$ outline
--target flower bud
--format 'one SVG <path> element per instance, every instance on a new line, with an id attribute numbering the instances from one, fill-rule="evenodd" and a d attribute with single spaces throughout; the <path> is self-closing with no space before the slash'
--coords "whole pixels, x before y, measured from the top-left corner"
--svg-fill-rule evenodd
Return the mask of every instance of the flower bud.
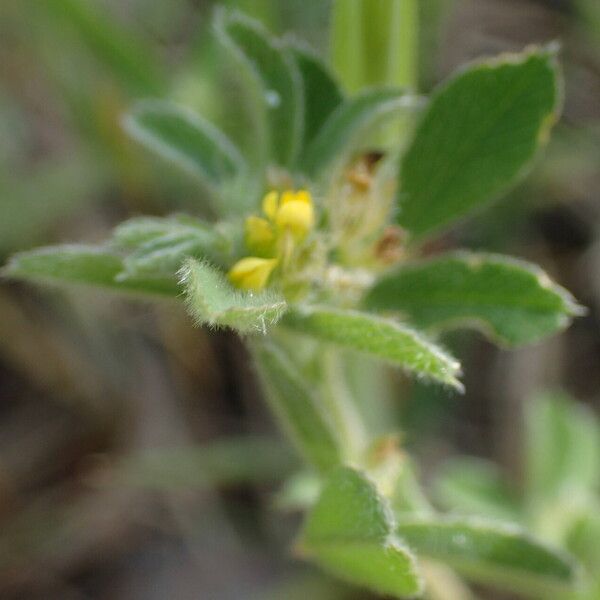
<path id="1" fill-rule="evenodd" d="M 262 257 L 267 256 L 273 252 L 275 240 L 275 233 L 271 224 L 265 219 L 254 216 L 248 216 L 245 222 L 245 242 L 248 249 L 253 253 Z"/>
<path id="2" fill-rule="evenodd" d="M 290 230 L 296 239 L 303 239 L 310 231 L 314 225 L 314 210 L 312 204 L 303 201 L 291 200 L 282 204 L 278 210 L 275 221 L 278 228 L 282 230 Z"/>
<path id="3" fill-rule="evenodd" d="M 275 223 L 280 230 L 290 230 L 296 239 L 303 239 L 314 226 L 314 209 L 311 193 L 307 190 L 301 190 L 297 191 L 285 191 L 281 197 L 281 201 L 275 216 Z"/>
<path id="4" fill-rule="evenodd" d="M 272 191 L 267 193 L 263 199 L 262 205 L 262 209 L 264 213 L 268 218 L 272 220 L 275 218 L 279 205 L 279 193 L 276 191 Z"/>
<path id="5" fill-rule="evenodd" d="M 238 261 L 230 270 L 228 274 L 229 279 L 233 285 L 241 289 L 255 291 L 260 291 L 265 287 L 272 272 L 277 265 L 278 259 L 269 259 L 254 257 L 247 257 Z"/>

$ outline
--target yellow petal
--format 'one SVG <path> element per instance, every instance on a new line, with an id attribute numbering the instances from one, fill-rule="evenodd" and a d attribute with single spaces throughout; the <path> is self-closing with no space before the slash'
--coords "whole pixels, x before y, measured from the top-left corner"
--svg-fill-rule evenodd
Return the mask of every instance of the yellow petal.
<path id="1" fill-rule="evenodd" d="M 245 222 L 245 242 L 247 247 L 250 251 L 259 255 L 269 255 L 273 250 L 275 239 L 275 233 L 271 224 L 265 219 L 254 216 L 248 216 Z"/>
<path id="2" fill-rule="evenodd" d="M 264 196 L 262 204 L 263 213 L 272 220 L 274 219 L 279 205 L 279 193 L 276 191 L 271 191 Z"/>
<path id="3" fill-rule="evenodd" d="M 281 195 L 280 207 L 296 199 L 296 192 L 292 190 L 285 190 Z"/>
<path id="4" fill-rule="evenodd" d="M 256 291 L 262 290 L 266 285 L 272 272 L 278 264 L 277 259 L 267 259 L 255 257 L 246 257 L 237 262 L 230 270 L 228 274 L 229 279 L 234 286 L 242 289 Z"/>
<path id="5" fill-rule="evenodd" d="M 303 189 L 298 191 L 295 194 L 295 200 L 301 202 L 312 205 L 313 201 L 311 193 L 307 190 Z"/>
<path id="6" fill-rule="evenodd" d="M 303 239 L 314 226 L 314 211 L 312 203 L 307 203 L 303 201 L 291 200 L 281 206 L 277 212 L 275 220 L 276 224 L 279 229 L 288 229 L 298 239 Z"/>

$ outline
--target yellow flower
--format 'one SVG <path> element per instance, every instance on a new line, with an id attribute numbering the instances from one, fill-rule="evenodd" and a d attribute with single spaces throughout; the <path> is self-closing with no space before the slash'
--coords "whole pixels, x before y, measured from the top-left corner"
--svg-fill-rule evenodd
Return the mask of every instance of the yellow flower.
<path id="1" fill-rule="evenodd" d="M 248 249 L 252 252 L 259 256 L 264 257 L 268 256 L 273 253 L 276 239 L 274 230 L 270 222 L 262 218 L 254 216 L 248 216 L 245 222 L 245 242 Z"/>
<path id="2" fill-rule="evenodd" d="M 263 289 L 267 284 L 272 272 L 280 262 L 283 268 L 287 265 L 296 242 L 303 240 L 314 226 L 315 217 L 312 196 L 308 190 L 287 190 L 282 193 L 271 191 L 263 197 L 262 210 L 266 218 L 251 215 L 245 220 L 245 245 L 254 255 L 240 259 L 230 270 L 228 276 L 232 284 L 241 289 L 257 291 Z"/>
<path id="3" fill-rule="evenodd" d="M 265 287 L 273 270 L 274 270 L 278 263 L 278 259 L 268 259 L 256 257 L 247 257 L 238 261 L 230 270 L 228 274 L 229 279 L 234 286 L 250 291 L 260 291 Z"/>
<path id="4" fill-rule="evenodd" d="M 310 231 L 314 226 L 314 220 L 315 220 L 313 203 L 311 194 L 306 190 L 302 190 L 295 192 L 287 191 L 282 194 L 278 209 L 274 219 L 277 226 L 280 230 L 290 230 L 296 239 L 303 239 Z"/>
<path id="5" fill-rule="evenodd" d="M 279 203 L 279 193 L 276 191 L 271 191 L 265 195 L 262 203 L 262 207 L 263 211 L 267 216 L 270 220 L 274 220 L 278 209 Z"/>
<path id="6" fill-rule="evenodd" d="M 310 231 L 314 226 L 314 209 L 312 197 L 308 190 L 300 190 L 298 191 L 286 190 L 281 195 L 275 191 L 269 192 L 263 199 L 262 207 L 264 214 L 268 217 L 271 222 L 275 224 L 280 231 L 290 231 L 297 240 L 303 239 Z"/>

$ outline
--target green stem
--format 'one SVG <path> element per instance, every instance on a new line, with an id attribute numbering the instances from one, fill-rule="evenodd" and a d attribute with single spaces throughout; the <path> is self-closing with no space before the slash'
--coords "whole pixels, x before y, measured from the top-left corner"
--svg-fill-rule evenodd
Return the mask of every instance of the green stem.
<path id="1" fill-rule="evenodd" d="M 390 36 L 390 44 L 388 52 L 388 65 L 387 82 L 391 84 L 406 87 L 416 92 L 419 87 L 419 59 L 418 55 L 419 35 L 419 19 L 418 4 L 416 0 L 401 0 L 394 2 L 392 21 L 392 27 L 395 28 Z"/>
<path id="2" fill-rule="evenodd" d="M 441 562 L 433 560 L 426 560 L 420 557 L 419 561 L 426 584 L 426 600 L 476 600 L 476 598 L 461 577 Z M 392 506 L 398 520 L 402 519 L 403 513 L 435 514 L 435 510 L 427 498 L 415 473 L 410 460 L 405 459 L 397 480 L 392 500 Z"/>
<path id="3" fill-rule="evenodd" d="M 333 66 L 345 88 L 350 92 L 356 92 L 367 86 L 387 85 L 413 89 L 418 89 L 418 51 L 419 35 L 418 0 L 335 0 L 332 8 L 331 55 Z"/>
<path id="4" fill-rule="evenodd" d="M 353 462 L 359 460 L 365 450 L 367 441 L 367 433 L 347 383 L 342 362 L 339 352 L 332 348 L 324 348 L 321 355 L 322 365 L 322 395 L 329 416 L 340 442 L 340 445 L 344 452 L 346 460 Z"/>
<path id="5" fill-rule="evenodd" d="M 365 83 L 364 71 L 368 58 L 365 54 L 362 22 L 363 18 L 363 0 L 335 0 L 332 9 L 331 40 L 330 52 L 333 67 L 340 81 L 347 91 L 352 93 L 361 89 Z"/>
<path id="6" fill-rule="evenodd" d="M 265 396 L 273 413 L 292 442 L 310 465 L 320 471 L 325 472 L 343 462 L 343 450 L 339 445 L 337 436 L 315 390 L 310 387 L 293 361 L 280 346 L 269 340 L 255 336 L 247 341 L 265 391 Z"/>
<path id="7" fill-rule="evenodd" d="M 389 86 L 405 88 L 414 92 L 418 89 L 419 37 L 419 0 L 334 0 L 332 12 L 331 47 L 332 64 L 343 86 L 351 93 L 355 93 L 366 87 L 377 86 Z M 375 132 L 372 142 L 385 148 L 403 142 L 409 129 L 410 121 L 405 117 L 399 117 L 395 125 L 386 127 L 385 131 Z"/>

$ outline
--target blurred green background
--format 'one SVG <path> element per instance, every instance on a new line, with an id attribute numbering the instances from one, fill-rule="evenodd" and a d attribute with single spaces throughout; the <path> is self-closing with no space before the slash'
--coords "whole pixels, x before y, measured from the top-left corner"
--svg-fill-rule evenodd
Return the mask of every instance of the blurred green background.
<path id="1" fill-rule="evenodd" d="M 234 334 L 194 330 L 182 310 L 169 305 L 150 307 L 88 291 L 73 294 L 4 282 L 0 288 L 0 598 L 125 600 L 274 598 L 327 600 L 357 597 L 294 560 L 289 549 L 299 517 L 278 493 L 282 481 L 296 465 L 262 404 L 250 366 Z M 218 50 L 209 26 L 214 3 L 200 0 L 22 0 L 0 3 L 0 248 L 3 263 L 12 252 L 54 242 L 102 240 L 113 225 L 128 216 L 184 211 L 202 215 L 207 211 L 206 190 L 150 157 L 125 137 L 119 118 L 135 98 L 163 96 L 198 110 L 250 147 L 246 89 Z M 405 442 L 420 458 L 427 481 L 447 458 L 462 452 L 496 461 L 507 479 L 518 486 L 522 476 L 522 416 L 528 399 L 540 389 L 562 389 L 597 410 L 600 405 L 600 7 L 597 0 L 421 0 L 420 89 L 426 93 L 465 60 L 555 40 L 561 41 L 566 83 L 564 115 L 545 156 L 528 180 L 498 206 L 448 234 L 440 243 L 501 251 L 538 262 L 590 310 L 565 333 L 535 347 L 509 352 L 495 349 L 480 336 L 461 334 L 446 340 L 464 361 L 465 397 L 389 375 L 388 405 L 363 407 L 373 422 L 403 429 Z M 224 3 L 248 11 L 278 33 L 290 32 L 327 55 L 330 3 L 322 0 L 231 0 Z"/>

